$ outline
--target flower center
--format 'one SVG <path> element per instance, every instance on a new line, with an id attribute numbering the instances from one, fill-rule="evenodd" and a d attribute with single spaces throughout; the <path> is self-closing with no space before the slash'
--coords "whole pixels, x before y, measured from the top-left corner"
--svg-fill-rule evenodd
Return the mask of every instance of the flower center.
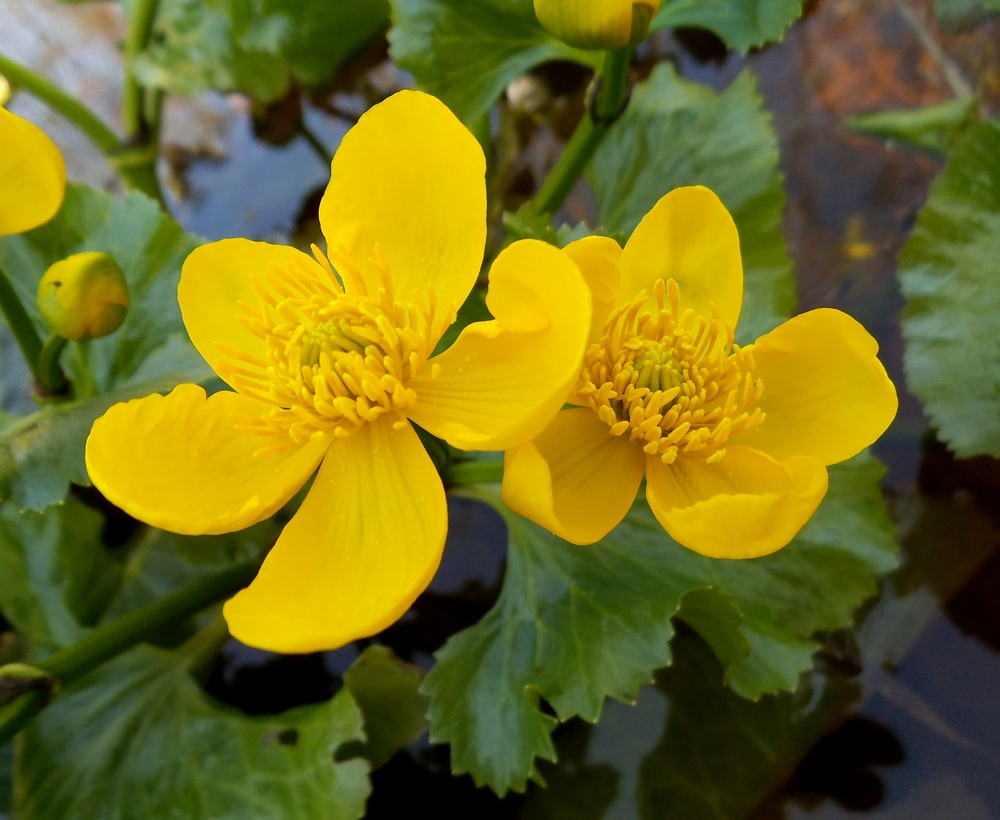
<path id="1" fill-rule="evenodd" d="M 395 415 L 397 427 L 406 423 L 407 412 L 415 403 L 418 395 L 406 383 L 421 370 L 434 349 L 436 303 L 431 289 L 426 299 L 403 302 L 396 300 L 385 259 L 377 248 L 374 263 L 382 282 L 376 294 L 370 296 L 360 275 L 347 260 L 338 258 L 338 266 L 352 281 L 352 293 L 346 293 L 329 266 L 324 279 L 302 266 L 273 267 L 253 281 L 259 305 L 241 304 L 240 322 L 266 342 L 266 362 L 219 344 L 230 360 L 223 374 L 241 392 L 274 406 L 263 419 L 239 418 L 241 430 L 264 436 L 280 436 L 285 442 L 261 449 L 260 454 L 278 452 L 323 435 L 349 436 L 366 424 L 386 415 Z M 327 261 L 313 248 L 321 262 Z"/>
<path id="2" fill-rule="evenodd" d="M 765 419 L 758 403 L 763 393 L 762 381 L 753 377 L 754 364 L 751 347 L 741 348 L 734 343 L 733 329 L 721 323 L 714 305 L 711 320 L 689 311 L 679 314 L 679 290 L 673 279 L 657 281 L 654 287 L 655 311 L 643 310 L 648 296 L 644 290 L 628 305 L 613 312 L 606 322 L 602 339 L 588 350 L 577 394 L 609 426 L 611 434 L 619 436 L 629 431 L 631 440 L 642 440 L 645 453 L 660 456 L 665 464 L 670 464 L 681 454 L 700 452 L 711 463 L 725 456 L 723 445 L 730 435 L 754 428 Z"/>

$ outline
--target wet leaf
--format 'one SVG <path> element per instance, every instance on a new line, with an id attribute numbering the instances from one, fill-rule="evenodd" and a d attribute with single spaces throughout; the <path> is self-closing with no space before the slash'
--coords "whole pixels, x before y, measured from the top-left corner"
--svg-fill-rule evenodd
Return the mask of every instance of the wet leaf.
<path id="1" fill-rule="evenodd" d="M 729 46 L 745 54 L 750 48 L 762 46 L 766 43 L 780 40 L 787 29 L 802 13 L 803 0 L 666 0 L 651 24 L 651 31 L 666 27 L 698 27 L 713 31 Z"/>
<path id="2" fill-rule="evenodd" d="M 376 645 L 366 648 L 344 675 L 344 681 L 364 715 L 364 726 L 367 740 L 359 750 L 376 768 L 389 760 L 395 752 L 410 743 L 427 728 L 426 714 L 429 700 L 418 691 L 425 675 L 420 668 L 403 662 L 386 647 Z"/>
<path id="3" fill-rule="evenodd" d="M 541 63 L 556 60 L 570 60 L 596 67 L 603 58 L 601 52 L 587 52 L 571 48 L 544 31 L 535 17 L 532 0 L 391 0 L 393 27 L 389 35 L 392 56 L 397 65 L 412 72 L 420 87 L 440 98 L 470 127 L 480 121 L 503 93 L 509 83 Z"/>
<path id="4" fill-rule="evenodd" d="M 170 817 L 230 820 L 307 817 L 311 820 L 351 820 L 362 816 L 369 791 L 368 764 L 364 759 L 335 760 L 338 748 L 364 738 L 361 712 L 346 689 L 326 703 L 301 707 L 276 716 L 248 717 L 209 698 L 189 675 L 190 657 L 182 652 L 171 652 L 140 646 L 112 661 L 65 691 L 24 733 L 17 760 L 15 815 L 43 820 L 145 820 Z"/>
<path id="5" fill-rule="evenodd" d="M 452 767 L 499 792 L 523 789 L 535 772 L 535 758 L 551 760 L 555 752 L 550 735 L 557 721 L 539 708 L 539 696 L 551 705 L 560 721 L 576 715 L 597 721 L 606 696 L 630 702 L 655 671 L 669 662 L 673 619 L 692 590 L 715 589 L 719 594 L 703 597 L 695 624 L 721 651 L 731 686 L 746 697 L 796 686 L 800 674 L 811 666 L 815 632 L 849 626 L 855 607 L 876 591 L 875 576 L 895 566 L 895 544 L 879 490 L 882 467 L 866 454 L 830 469 L 831 489 L 819 511 L 790 546 L 772 556 L 748 561 L 712 560 L 672 543 L 643 502 L 637 502 L 623 523 L 597 545 L 574 547 L 497 505 L 508 524 L 510 542 L 507 572 L 499 602 L 477 625 L 454 636 L 439 653 L 423 689 L 431 698 L 432 741 L 451 743 Z"/>
<path id="6" fill-rule="evenodd" d="M 879 111 L 850 118 L 845 124 L 854 131 L 881 137 L 917 147 L 936 154 L 945 154 L 975 118 L 979 102 L 974 94 L 915 109 Z"/>
<path id="7" fill-rule="evenodd" d="M 739 342 L 751 341 L 786 319 L 795 303 L 790 261 L 781 229 L 781 216 L 785 201 L 775 133 L 752 74 L 744 72 L 721 94 L 678 77 L 671 65 L 661 62 L 647 81 L 636 88 L 630 107 L 612 129 L 592 161 L 589 178 L 596 197 L 599 223 L 609 230 L 629 236 L 641 219 L 664 194 L 678 186 L 703 184 L 715 191 L 731 212 L 739 230 L 746 279 L 743 308 L 737 335 Z"/>
<path id="8" fill-rule="evenodd" d="M 1000 265 L 1000 118 L 996 117 L 972 127 L 954 148 L 945 169 L 932 186 L 931 193 L 900 256 L 900 280 L 907 303 L 902 328 L 907 345 L 904 359 L 909 388 L 921 399 L 942 440 L 962 457 L 984 454 L 1000 456 L 1000 312 L 1000 290 L 995 286 Z"/>
<path id="9" fill-rule="evenodd" d="M 187 339 L 175 294 L 184 258 L 201 240 L 185 232 L 150 199 L 133 191 L 121 199 L 80 185 L 69 185 L 62 209 L 50 223 L 29 233 L 0 239 L 0 260 L 43 338 L 49 334 L 35 307 L 36 286 L 47 268 L 54 262 L 81 251 L 101 251 L 110 254 L 123 269 L 130 288 L 130 305 L 123 327 L 106 338 L 68 347 L 63 356 L 63 365 L 80 394 L 97 396 L 45 406 L 34 414 L 6 422 L 0 429 L 0 500 L 9 498 L 21 509 L 40 510 L 63 499 L 70 483 L 89 484 L 83 461 L 84 444 L 92 422 L 115 402 L 172 389 L 177 383 L 209 379 L 212 373 Z"/>
<path id="10" fill-rule="evenodd" d="M 332 80 L 344 62 L 388 25 L 388 0 L 260 0 L 254 3 L 223 0 L 164 0 L 160 3 L 150 44 L 137 60 L 136 73 L 145 85 L 187 94 L 208 90 L 245 92 L 259 102 L 272 102 L 286 95 L 293 78 L 308 86 L 319 86 Z"/>
<path id="11" fill-rule="evenodd" d="M 0 507 L 0 612 L 15 629 L 29 640 L 34 657 L 42 657 L 83 637 L 86 627 L 96 624 L 121 581 L 122 567 L 100 540 L 103 518 L 100 514 L 76 501 L 71 500 L 44 513 L 19 513 L 11 504 Z"/>
<path id="12" fill-rule="evenodd" d="M 558 746 L 562 758 L 567 752 L 578 758 L 577 768 L 541 766 L 550 788 L 531 792 L 523 813 L 529 818 L 550 816 L 539 810 L 544 805 L 559 805 L 572 800 L 602 768 L 617 777 L 617 789 L 605 804 L 580 805 L 575 820 L 642 816 L 648 820 L 741 820 L 792 774 L 804 753 L 840 719 L 844 711 L 861 696 L 859 686 L 847 680 L 814 674 L 797 693 L 766 697 L 756 704 L 736 696 L 722 684 L 722 670 L 709 648 L 689 632 L 681 631 L 674 640 L 675 661 L 670 668 L 658 672 L 655 686 L 643 686 L 635 706 L 610 702 L 600 723 L 593 728 L 577 722 L 560 735 Z"/>

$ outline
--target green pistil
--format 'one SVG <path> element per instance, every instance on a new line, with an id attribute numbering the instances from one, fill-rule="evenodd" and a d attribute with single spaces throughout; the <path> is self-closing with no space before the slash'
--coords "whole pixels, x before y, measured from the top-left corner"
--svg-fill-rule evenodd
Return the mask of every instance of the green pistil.
<path id="1" fill-rule="evenodd" d="M 683 380 L 680 366 L 673 357 L 671 349 L 654 348 L 647 351 L 640 357 L 633 362 L 633 367 L 639 374 L 635 383 L 636 388 L 648 388 L 651 393 L 665 391 L 675 387 L 681 386 Z"/>

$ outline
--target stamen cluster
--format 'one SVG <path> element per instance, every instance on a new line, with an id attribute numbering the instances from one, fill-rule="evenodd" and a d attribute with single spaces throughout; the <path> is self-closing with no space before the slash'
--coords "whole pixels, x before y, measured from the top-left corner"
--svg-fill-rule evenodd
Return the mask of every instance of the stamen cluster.
<path id="1" fill-rule="evenodd" d="M 320 435 L 351 436 L 364 424 L 394 413 L 397 427 L 406 423 L 407 412 L 417 401 L 417 393 L 406 383 L 422 369 L 434 349 L 436 303 L 433 291 L 411 302 L 396 301 L 386 261 L 377 247 L 374 265 L 379 274 L 380 288 L 371 296 L 358 270 L 345 258 L 336 258 L 339 271 L 351 280 L 351 294 L 346 293 L 326 259 L 313 248 L 327 275 L 321 278 L 312 270 L 292 265 L 272 268 L 252 281 L 260 304 L 240 303 L 242 324 L 267 344 L 266 361 L 226 345 L 218 346 L 229 358 L 220 372 L 240 391 L 275 407 L 264 419 L 239 419 L 242 430 L 264 436 L 281 436 L 282 443 L 258 451 L 262 455 L 290 449 Z"/>
<path id="2" fill-rule="evenodd" d="M 641 440 L 646 454 L 659 455 L 665 464 L 671 464 L 679 455 L 700 452 L 711 463 L 725 456 L 724 444 L 731 435 L 757 427 L 765 418 L 757 404 L 763 393 L 762 381 L 753 377 L 754 364 L 751 347 L 741 348 L 734 343 L 733 329 L 722 323 L 714 305 L 711 320 L 695 314 L 693 310 L 679 311 L 679 289 L 673 279 L 658 280 L 654 285 L 655 311 L 644 310 L 649 296 L 644 290 L 630 304 L 612 312 L 605 325 L 603 339 L 588 350 L 578 389 L 580 401 L 595 411 L 617 437 L 629 432 L 631 441 Z"/>

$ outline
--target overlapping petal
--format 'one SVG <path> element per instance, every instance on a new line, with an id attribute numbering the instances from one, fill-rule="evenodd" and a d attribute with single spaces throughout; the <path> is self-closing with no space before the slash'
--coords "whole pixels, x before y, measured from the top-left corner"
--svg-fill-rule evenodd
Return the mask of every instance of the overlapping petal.
<path id="1" fill-rule="evenodd" d="M 361 275 L 369 292 L 374 293 L 381 280 L 372 260 L 377 258 L 376 244 L 387 262 L 398 298 L 409 301 L 416 293 L 424 297 L 432 285 L 438 304 L 460 306 L 476 281 L 482 262 L 486 236 L 485 158 L 478 142 L 442 102 L 424 93 L 403 91 L 369 110 L 344 138 L 332 163 L 331 179 L 320 206 L 320 219 L 333 261 L 350 292 L 356 286 L 338 255 L 342 252 Z"/>
<path id="2" fill-rule="evenodd" d="M 889 426 L 899 406 L 896 391 L 877 355 L 878 343 L 856 320 L 841 311 L 830 309 L 817 309 L 795 317 L 759 339 L 754 345 L 755 375 L 763 381 L 764 389 L 760 407 L 766 414 L 765 421 L 757 428 L 739 437 L 740 443 L 762 450 L 780 461 L 792 455 L 810 455 L 829 465 L 848 459 L 875 441 Z"/>
<path id="3" fill-rule="evenodd" d="M 651 294 L 656 280 L 673 278 L 679 287 L 681 312 L 690 309 L 697 315 L 711 319 L 713 303 L 724 322 L 734 329 L 739 318 L 743 292 L 743 273 L 738 232 L 730 214 L 714 192 L 702 186 L 676 188 L 660 199 L 637 226 L 621 255 L 620 266 L 620 283 L 615 305 L 625 305 L 644 289 Z"/>
<path id="4" fill-rule="evenodd" d="M 232 634 L 249 645 L 280 652 L 295 653 L 331 649 L 379 632 L 400 617 L 429 583 L 439 565 L 447 528 L 447 505 L 441 480 L 411 425 L 396 430 L 388 419 L 362 427 L 355 435 L 334 442 L 306 499 L 273 548 L 254 582 L 225 605 L 224 613 Z"/>
<path id="5" fill-rule="evenodd" d="M 409 417 L 428 431 L 458 448 L 498 450 L 521 444 L 542 431 L 562 405 L 578 375 L 591 326 L 591 296 L 576 264 L 564 252 L 538 240 L 523 240 L 502 251 L 491 269 L 487 305 L 495 320 L 469 325 L 450 348 L 436 356 L 410 384 L 419 398 Z"/>
<path id="6" fill-rule="evenodd" d="M 608 314 L 613 310 L 620 283 L 619 263 L 623 250 L 613 238 L 595 235 L 572 242 L 563 249 L 578 266 L 591 292 L 593 311 L 589 344 L 600 340 Z"/>
<path id="7" fill-rule="evenodd" d="M 576 544 L 592 544 L 607 535 L 624 517 L 633 503 L 645 470 L 645 457 L 641 449 L 625 437 L 611 436 L 608 427 L 588 407 L 560 411 L 547 428 L 531 442 L 506 451 L 502 498 L 507 507 L 548 529 L 563 539 Z"/>
<path id="8" fill-rule="evenodd" d="M 231 371 L 222 362 L 233 362 L 233 351 L 238 352 L 240 365 L 256 372 L 262 372 L 267 358 L 267 343 L 250 328 L 251 312 L 259 312 L 260 298 L 254 287 L 254 277 L 262 285 L 269 271 L 291 272 L 294 279 L 302 282 L 304 291 L 308 289 L 311 281 L 322 281 L 327 274 L 315 260 L 295 248 L 237 238 L 218 241 L 198 247 L 185 260 L 178 289 L 178 299 L 186 329 L 199 352 L 223 379 L 231 383 Z M 250 312 L 241 308 L 241 304 L 249 305 Z"/>
<path id="9" fill-rule="evenodd" d="M 537 17 L 544 27 L 557 37 L 568 44 L 587 49 L 602 49 L 619 48 L 644 35 L 652 18 L 659 7 L 661 0 L 534 0 L 534 6 Z"/>
<path id="10" fill-rule="evenodd" d="M 163 529 L 188 535 L 225 533 L 245 528 L 272 515 L 296 493 L 317 467 L 329 442 L 320 439 L 273 455 L 254 455 L 263 448 L 291 441 L 252 435 L 239 431 L 240 418 L 260 418 L 270 407 L 228 390 L 207 397 L 203 387 L 184 383 L 165 396 L 156 394 L 116 405 L 95 422 L 86 445 L 86 465 L 93 483 L 110 501 L 134 517 Z"/>
<path id="11" fill-rule="evenodd" d="M 65 163 L 55 144 L 36 126 L 0 106 L 0 236 L 24 232 L 47 222 L 58 212 L 64 197 L 66 178 Z"/>
<path id="12" fill-rule="evenodd" d="M 675 540 L 698 553 L 715 558 L 751 558 L 770 554 L 787 545 L 814 513 L 826 493 L 828 482 L 826 469 L 819 459 L 806 456 L 793 456 L 780 462 L 761 452 L 748 447 L 730 446 L 723 460 L 711 464 L 703 459 L 682 456 L 669 466 L 656 457 L 648 457 L 646 498 L 656 518 Z"/>

